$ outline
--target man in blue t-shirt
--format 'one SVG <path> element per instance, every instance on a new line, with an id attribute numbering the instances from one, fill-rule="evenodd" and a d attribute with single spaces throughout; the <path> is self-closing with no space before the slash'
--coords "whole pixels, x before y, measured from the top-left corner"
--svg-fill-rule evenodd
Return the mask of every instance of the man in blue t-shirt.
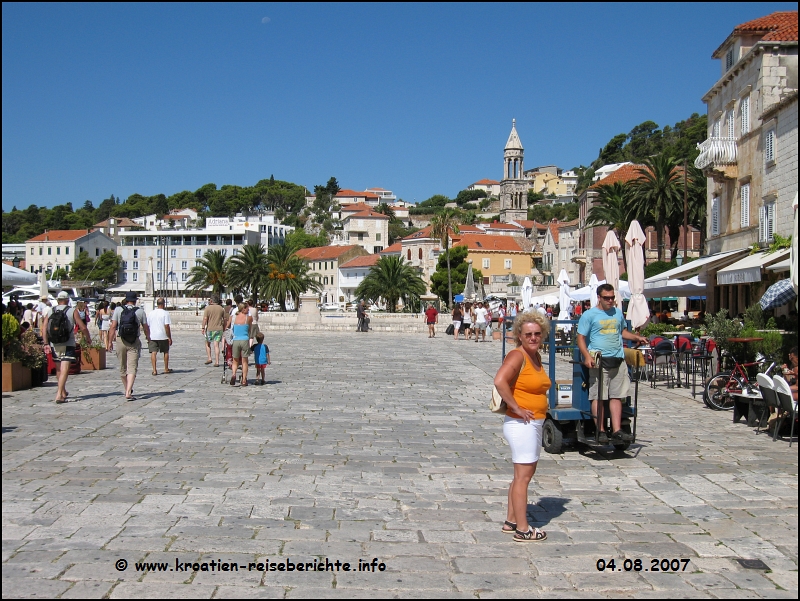
<path id="1" fill-rule="evenodd" d="M 603 397 L 609 400 L 612 429 L 611 442 L 618 443 L 632 440 L 632 436 L 621 430 L 622 405 L 620 400 L 628 396 L 629 379 L 624 361 L 623 338 L 645 345 L 648 339 L 627 331 L 623 313 L 615 305 L 615 290 L 611 284 L 602 284 L 597 289 L 598 305 L 583 313 L 578 325 L 577 343 L 582 355 L 584 364 L 589 370 L 589 397 L 592 401 L 592 413 L 595 417 L 599 433 L 599 442 L 606 444 L 609 440 L 605 427 L 605 409 L 603 403 L 598 403 L 598 381 L 601 369 L 603 369 Z M 594 351 L 600 351 L 602 366 L 596 364 Z"/>

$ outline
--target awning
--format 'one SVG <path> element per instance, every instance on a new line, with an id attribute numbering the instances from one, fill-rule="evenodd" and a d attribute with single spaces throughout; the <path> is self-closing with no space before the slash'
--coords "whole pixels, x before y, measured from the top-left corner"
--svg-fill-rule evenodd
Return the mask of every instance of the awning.
<path id="1" fill-rule="evenodd" d="M 687 280 L 670 280 L 662 285 L 644 290 L 644 294 L 646 298 L 659 297 L 682 297 L 703 295 L 706 291 L 706 285 L 699 281 L 699 276 L 695 276 Z"/>
<path id="2" fill-rule="evenodd" d="M 661 273 L 646 279 L 644 285 L 645 289 L 663 286 L 668 280 L 695 275 L 704 268 L 711 267 L 736 260 L 739 256 L 749 251 L 749 247 L 732 251 L 728 251 L 700 258 L 680 266 Z"/>
<path id="3" fill-rule="evenodd" d="M 769 271 L 790 271 L 791 265 L 791 260 L 792 259 L 788 258 L 784 260 L 773 264 L 765 268 Z"/>
<path id="4" fill-rule="evenodd" d="M 768 264 L 787 258 L 789 254 L 789 249 L 786 249 L 772 253 L 760 252 L 746 257 L 722 269 L 717 272 L 717 285 L 731 285 L 756 282 L 761 281 L 761 272 L 763 267 Z"/>

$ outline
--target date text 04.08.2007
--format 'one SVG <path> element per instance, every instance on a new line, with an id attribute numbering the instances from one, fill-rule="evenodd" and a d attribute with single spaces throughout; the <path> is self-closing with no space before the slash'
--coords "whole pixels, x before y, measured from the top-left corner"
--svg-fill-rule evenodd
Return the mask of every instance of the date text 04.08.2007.
<path id="1" fill-rule="evenodd" d="M 652 558 L 648 560 L 637 559 L 624 559 L 619 565 L 615 559 L 607 559 L 597 559 L 596 566 L 598 571 L 634 571 L 638 572 L 642 571 L 649 572 L 671 572 L 686 571 L 690 561 L 689 559 L 662 559 Z M 649 568 L 646 564 L 647 560 L 650 563 Z"/>

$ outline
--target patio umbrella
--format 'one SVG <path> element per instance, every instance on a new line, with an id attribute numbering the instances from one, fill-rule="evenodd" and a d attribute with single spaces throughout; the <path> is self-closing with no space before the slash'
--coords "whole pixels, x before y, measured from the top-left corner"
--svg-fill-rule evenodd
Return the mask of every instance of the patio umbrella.
<path id="1" fill-rule="evenodd" d="M 45 298 L 49 298 L 49 288 L 46 274 L 43 270 L 40 276 L 40 299 Z"/>
<path id="2" fill-rule="evenodd" d="M 645 235 L 638 221 L 633 220 L 625 237 L 628 263 L 627 267 L 628 281 L 631 292 L 631 301 L 628 306 L 627 319 L 631 321 L 632 328 L 636 329 L 646 324 L 650 314 L 646 298 L 643 293 L 644 287 L 644 264 L 643 245 L 645 241 Z"/>
<path id="3" fill-rule="evenodd" d="M 605 274 L 606 282 L 614 287 L 614 291 L 619 291 L 619 274 L 618 253 L 620 249 L 620 244 L 616 235 L 613 230 L 609 230 L 606 235 L 602 248 L 603 265 Z M 619 309 L 622 309 L 622 294 L 616 294 L 616 304 Z"/>
<path id="4" fill-rule="evenodd" d="M 525 277 L 522 287 L 521 292 L 522 293 L 523 311 L 526 311 L 530 308 L 533 290 L 533 286 L 529 277 Z"/>
<path id="5" fill-rule="evenodd" d="M 36 275 L 24 270 L 2 263 L 2 286 L 9 286 L 13 287 L 18 286 L 28 286 L 35 285 L 37 281 Z"/>
<path id="6" fill-rule="evenodd" d="M 569 320 L 570 317 L 568 309 L 570 304 L 570 300 L 569 290 L 570 284 L 569 277 L 566 270 L 562 269 L 557 280 L 560 286 L 559 299 L 559 311 L 558 320 Z"/>
<path id="7" fill-rule="evenodd" d="M 798 255 L 798 193 L 796 193 L 794 199 L 793 204 L 794 232 L 792 238 L 790 253 L 790 278 L 793 289 L 797 294 L 798 288 L 798 275 L 797 271 Z"/>
<path id="8" fill-rule="evenodd" d="M 592 307 L 596 306 L 598 302 L 597 293 L 597 288 L 600 284 L 595 274 L 593 272 L 588 285 L 589 291 L 589 299 Z"/>
<path id="9" fill-rule="evenodd" d="M 790 279 L 784 279 L 770 286 L 762 297 L 759 302 L 762 310 L 767 310 L 785 305 L 793 300 L 797 295 Z"/>
<path id="10" fill-rule="evenodd" d="M 473 300 L 475 297 L 475 289 L 473 272 L 472 265 L 472 260 L 468 260 L 468 268 L 465 286 L 463 293 L 464 298 L 469 301 Z"/>

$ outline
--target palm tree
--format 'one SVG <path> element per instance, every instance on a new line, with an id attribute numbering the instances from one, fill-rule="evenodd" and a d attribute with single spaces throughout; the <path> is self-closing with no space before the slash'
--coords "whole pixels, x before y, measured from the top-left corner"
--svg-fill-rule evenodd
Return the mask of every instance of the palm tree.
<path id="1" fill-rule="evenodd" d="M 695 167 L 692 162 L 688 162 L 688 214 L 689 224 L 699 229 L 700 233 L 700 244 L 701 254 L 705 244 L 707 221 L 707 179 L 703 172 Z"/>
<path id="2" fill-rule="evenodd" d="M 397 220 L 394 210 L 389 205 L 384 202 L 382 202 L 375 207 L 375 212 L 379 213 L 386 216 L 390 218 L 390 223 L 396 222 Z"/>
<path id="3" fill-rule="evenodd" d="M 616 182 L 612 184 L 599 187 L 597 203 L 592 206 L 587 215 L 587 226 L 605 226 L 615 231 L 619 240 L 623 239 L 631 222 L 636 218 L 635 206 L 632 201 L 633 196 L 631 187 L 621 182 Z M 624 243 L 622 246 L 623 260 L 627 266 Z"/>
<path id="4" fill-rule="evenodd" d="M 187 288 L 196 292 L 200 292 L 211 286 L 213 294 L 219 294 L 223 293 L 227 285 L 226 270 L 226 250 L 209 250 L 204 253 L 203 257 L 197 260 L 197 264 L 190 270 L 189 278 L 187 282 Z"/>
<path id="5" fill-rule="evenodd" d="M 262 283 L 259 293 L 265 298 L 278 300 L 282 311 L 286 311 L 286 302 L 287 294 L 291 294 L 296 299 L 302 294 L 310 290 L 317 292 L 321 291 L 322 286 L 318 280 L 318 274 L 310 272 L 308 264 L 295 254 L 297 248 L 291 245 L 275 245 L 270 247 L 266 257 L 268 271 Z"/>
<path id="6" fill-rule="evenodd" d="M 243 291 L 252 298 L 253 302 L 257 303 L 259 290 L 263 287 L 264 282 L 270 270 L 267 261 L 267 256 L 263 244 L 245 244 L 239 253 L 231 257 L 228 262 L 227 275 L 228 285 Z"/>
<path id="7" fill-rule="evenodd" d="M 410 264 L 406 264 L 403 258 L 398 256 L 383 256 L 371 269 L 355 290 L 355 297 L 376 301 L 380 298 L 385 299 L 389 312 L 396 312 L 397 304 L 400 299 L 406 305 L 416 301 L 425 292 L 426 288 L 424 281 L 420 278 Z"/>
<path id="8" fill-rule="evenodd" d="M 449 207 L 431 219 L 431 226 L 430 235 L 434 238 L 440 239 L 441 243 L 445 250 L 448 270 L 448 308 L 452 308 L 452 304 L 453 300 L 451 274 L 449 255 L 450 237 L 451 231 L 454 235 L 459 233 L 460 212 Z"/>
<path id="9" fill-rule="evenodd" d="M 679 213 L 681 224 L 683 219 L 683 187 L 681 173 L 677 167 L 678 163 L 673 157 L 663 154 L 643 160 L 644 166 L 636 169 L 640 177 L 633 181 L 634 199 L 637 208 L 636 213 L 646 223 L 651 219 L 656 229 L 658 261 L 663 261 L 664 230 Z M 677 237 L 674 244 L 677 245 Z"/>

